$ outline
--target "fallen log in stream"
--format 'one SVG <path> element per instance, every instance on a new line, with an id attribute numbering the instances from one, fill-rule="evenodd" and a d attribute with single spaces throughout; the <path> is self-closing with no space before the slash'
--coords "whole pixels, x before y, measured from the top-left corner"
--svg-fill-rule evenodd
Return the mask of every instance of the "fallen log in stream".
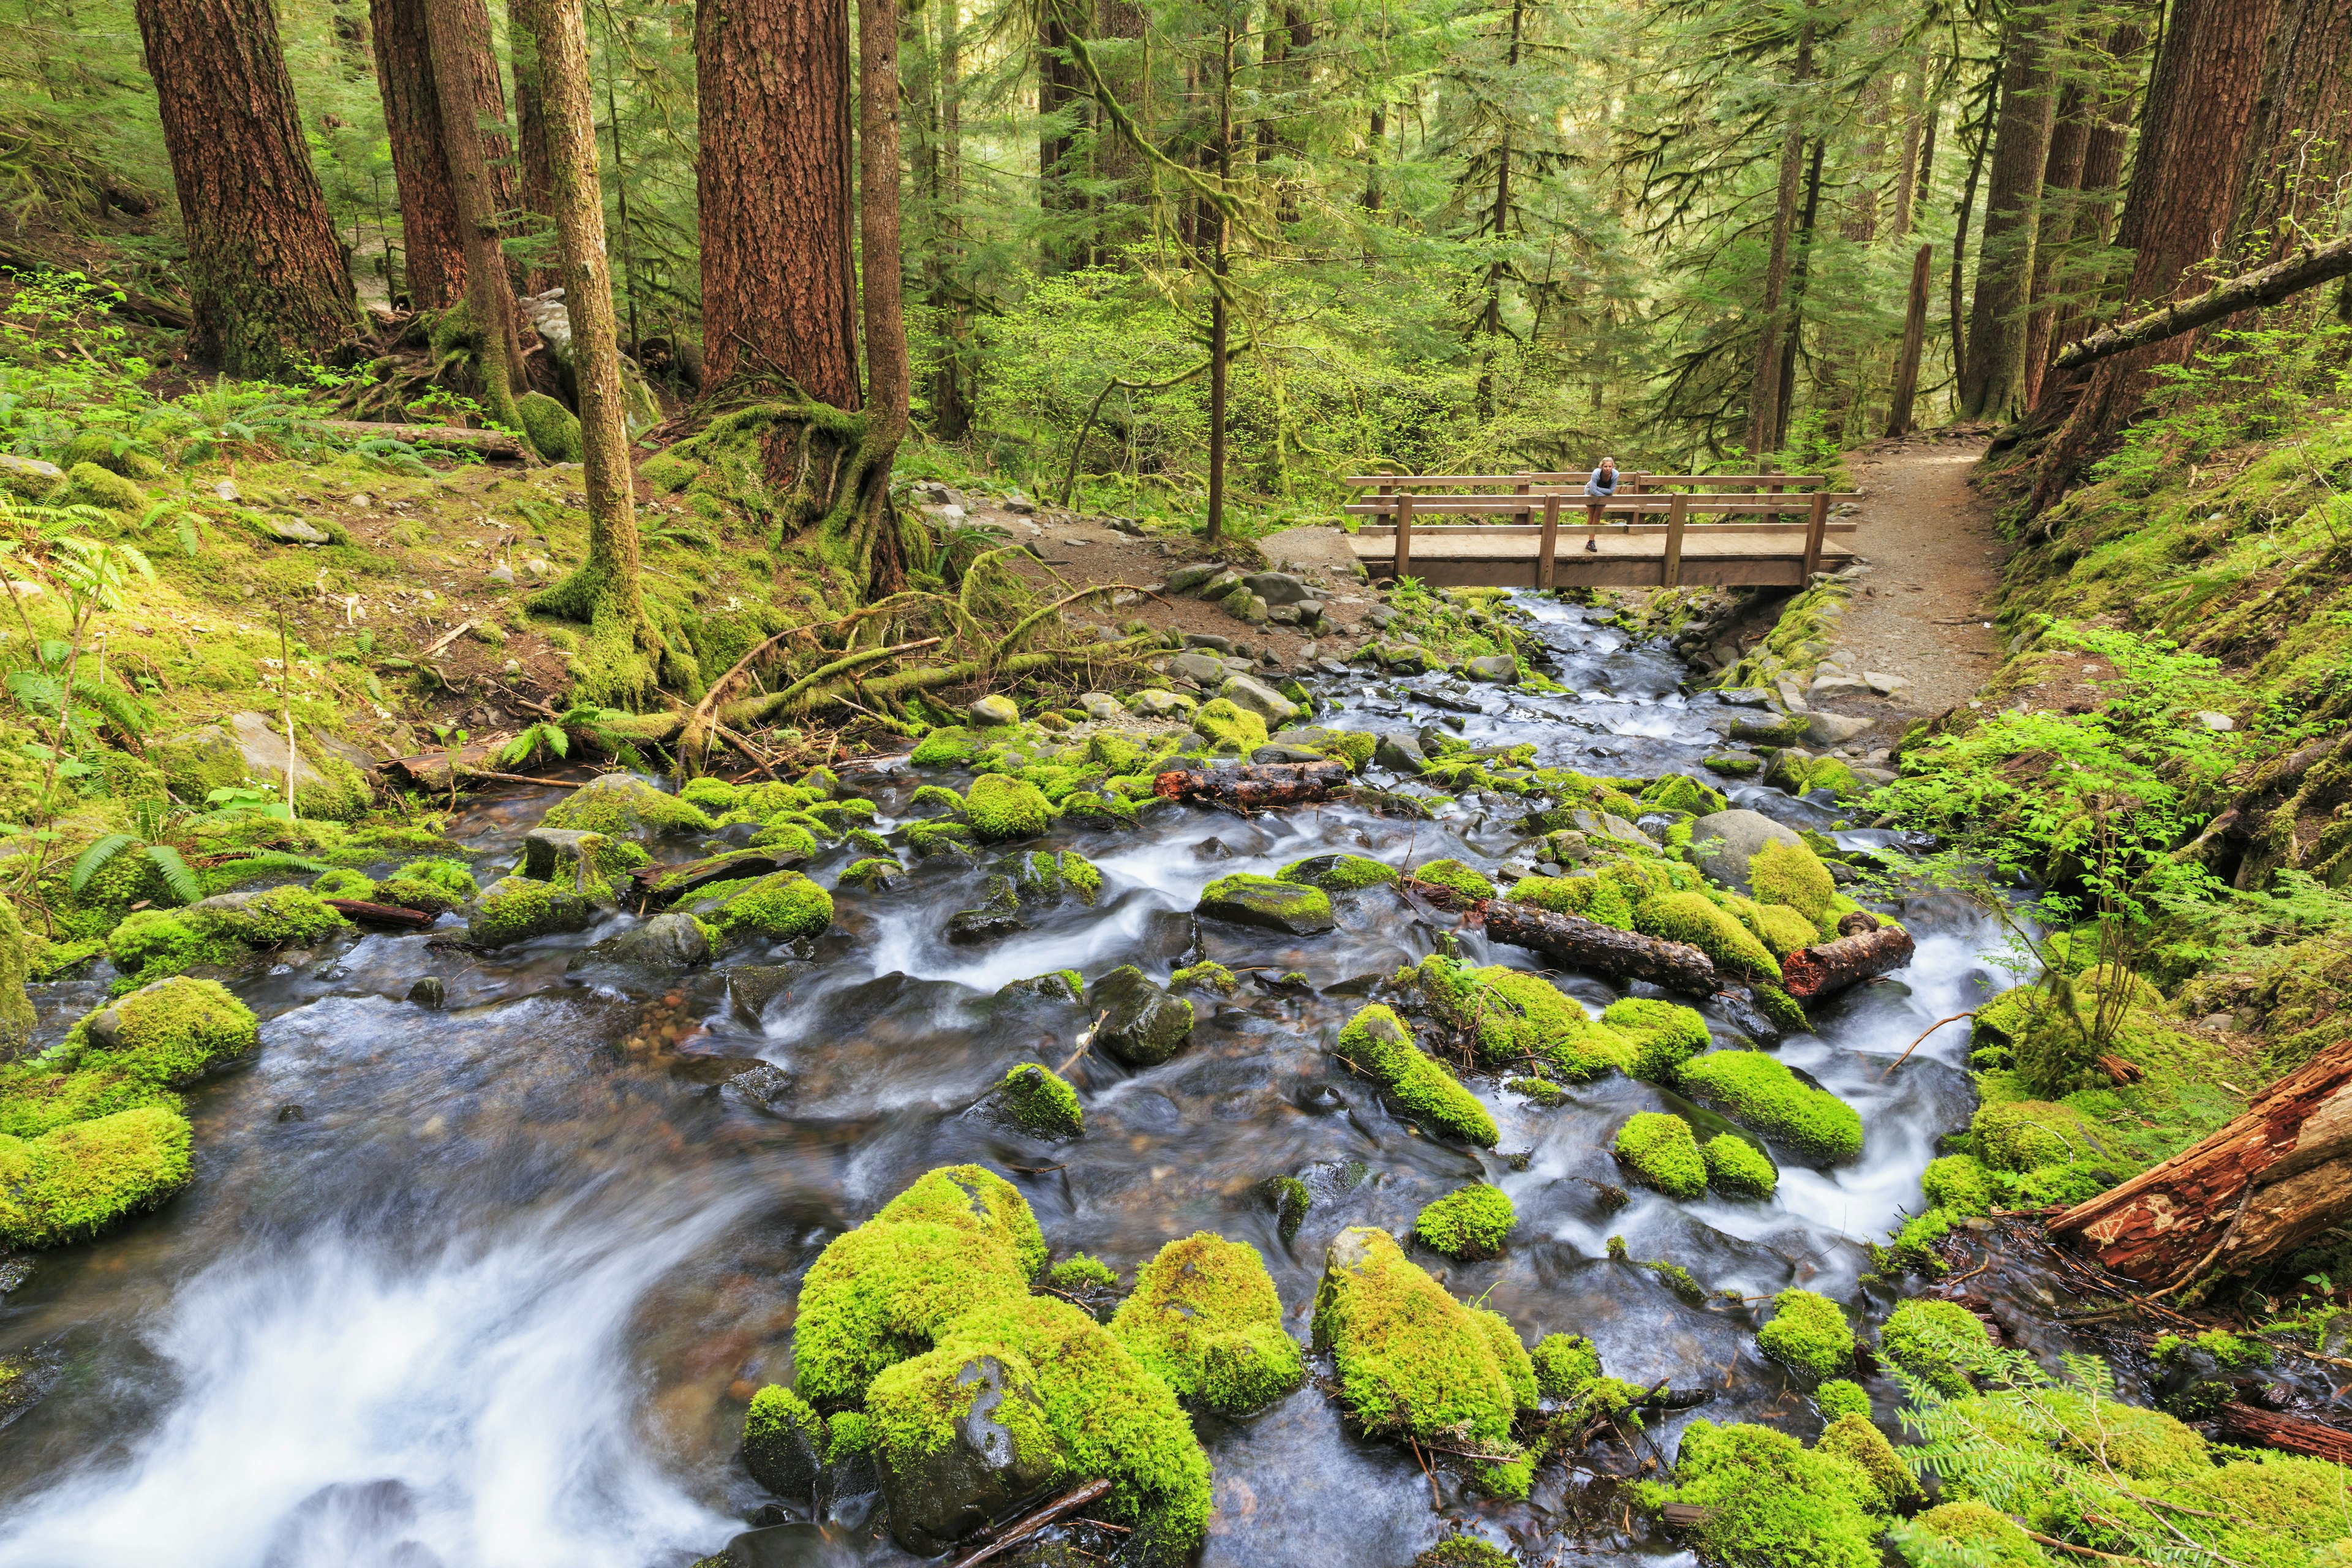
<path id="1" fill-rule="evenodd" d="M 1538 952 L 1566 965 L 1601 974 L 1641 979 L 1686 993 L 1711 996 L 1727 984 L 1705 951 L 1689 944 L 1641 935 L 1571 914 L 1546 910 L 1530 905 L 1496 900 L 1470 911 L 1474 921 L 1482 919 L 1489 939 Z"/>
<path id="2" fill-rule="evenodd" d="M 1317 803 L 1349 785 L 1351 776 L 1344 761 L 1331 760 L 1310 763 L 1245 764 L 1235 767 L 1170 770 L 1157 774 L 1152 792 L 1160 798 L 1176 801 L 1208 800 L 1249 809 Z"/>
<path id="3" fill-rule="evenodd" d="M 1781 962 L 1785 990 L 1801 1003 L 1820 1000 L 1866 980 L 1909 964 L 1916 948 L 1911 936 L 1898 926 L 1890 924 L 1796 951 Z"/>

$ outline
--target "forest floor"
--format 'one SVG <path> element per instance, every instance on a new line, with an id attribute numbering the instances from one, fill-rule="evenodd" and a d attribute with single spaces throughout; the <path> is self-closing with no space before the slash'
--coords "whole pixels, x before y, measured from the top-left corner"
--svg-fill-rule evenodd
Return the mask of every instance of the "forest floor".
<path id="1" fill-rule="evenodd" d="M 1924 433 L 1877 442 L 1849 456 L 1846 464 L 1863 495 L 1855 548 L 1874 566 L 1851 601 L 1839 631 L 1839 645 L 1858 656 L 1858 668 L 1906 676 L 1912 683 L 1898 704 L 1921 714 L 1937 715 L 1970 700 L 1999 667 L 2002 642 L 1993 627 L 2000 571 L 2011 551 L 1993 522 L 1993 504 L 1969 482 L 1985 444 L 1981 437 Z"/>

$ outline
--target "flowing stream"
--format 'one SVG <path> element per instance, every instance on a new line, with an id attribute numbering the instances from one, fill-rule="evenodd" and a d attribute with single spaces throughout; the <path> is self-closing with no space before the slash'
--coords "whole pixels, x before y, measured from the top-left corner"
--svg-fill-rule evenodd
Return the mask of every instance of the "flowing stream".
<path id="1" fill-rule="evenodd" d="M 978 1161 L 1019 1182 L 1058 1258 L 1081 1248 L 1129 1272 L 1170 1239 L 1209 1228 L 1258 1247 L 1303 1340 L 1326 1242 L 1347 1225 L 1407 1229 L 1423 1204 L 1473 1178 L 1506 1188 L 1521 1219 L 1503 1258 L 1434 1268 L 1458 1297 L 1484 1297 L 1522 1331 L 1587 1333 L 1614 1376 L 1714 1392 L 1705 1409 L 1652 1420 L 1660 1448 L 1692 1414 L 1815 1428 L 1802 1393 L 1755 1351 L 1748 1310 L 1681 1302 L 1654 1273 L 1607 1258 L 1607 1237 L 1751 1298 L 1799 1283 L 1851 1300 L 1869 1240 L 1919 1204 L 1918 1173 L 1970 1108 L 1964 1029 L 1940 1031 L 1890 1081 L 1888 1065 L 1923 1027 L 1983 995 L 1999 931 L 1956 900 L 1903 909 L 1920 946 L 1909 969 L 1826 1005 L 1779 1054 L 1861 1110 L 1867 1133 L 1860 1162 L 1831 1172 L 1788 1165 L 1771 1203 L 1673 1202 L 1641 1189 L 1612 1211 L 1608 1138 L 1632 1110 L 1681 1107 L 1669 1093 L 1612 1074 L 1549 1110 L 1482 1082 L 1503 1136 L 1494 1153 L 1421 1137 L 1328 1052 L 1370 983 L 1427 953 L 1456 921 L 1385 889 L 1338 898 L 1341 930 L 1306 941 L 1192 921 L 1202 883 L 1327 850 L 1494 866 L 1527 850 L 1516 798 L 1475 796 L 1422 824 L 1331 805 L 1255 816 L 1156 805 L 1138 832 L 1057 829 L 1045 847 L 1077 848 L 1105 873 L 1097 908 L 1066 907 L 993 947 L 949 946 L 946 915 L 975 902 L 987 865 L 927 860 L 890 891 L 838 893 L 835 927 L 756 1017 L 730 997 L 727 966 L 777 962 L 758 950 L 669 981 L 573 960 L 627 920 L 485 957 L 429 949 L 425 936 L 362 936 L 234 983 L 265 1022 L 258 1060 L 192 1092 L 197 1180 L 173 1203 L 90 1244 L 47 1256 L 0 1308 L 0 1352 L 33 1352 L 49 1392 L 0 1434 L 0 1565 L 316 1568 L 676 1568 L 719 1548 L 766 1500 L 735 1461 L 743 1397 L 786 1373 L 797 1279 L 824 1245 L 932 1165 Z M 1427 1476 L 1405 1448 L 1351 1436 L 1313 1383 L 1255 1419 L 1198 1423 L 1216 1479 L 1208 1564 L 1400 1567 L 1462 1519 L 1544 1561 L 1665 1559 L 1679 1549 L 1633 1532 L 1599 1472 L 1632 1473 L 1649 1449 L 1601 1448 L 1572 1472 L 1548 1466 L 1527 1504 L 1486 1503 Z M 1677 694 L 1678 665 L 1568 605 L 1528 600 L 1566 697 L 1348 675 L 1325 683 L 1340 724 L 1378 729 L 1452 721 L 1475 744 L 1537 743 L 1539 761 L 1606 774 L 1696 771 L 1736 710 Z M 1011 979 L 1133 963 L 1158 977 L 1197 956 L 1307 983 L 1204 998 L 1192 1044 L 1163 1067 L 1132 1073 L 1091 1052 L 1064 1068 L 1087 1102 L 1083 1141 L 1036 1142 L 971 1108 L 1013 1064 L 1071 1059 L 1088 1018 L 1077 1005 L 995 994 Z M 453 827 L 487 883 L 556 794 L 536 789 L 468 805 Z M 1307 1180 L 1316 1203 L 1289 1242 L 1254 1188 L 1281 1173 Z M 892 821 L 920 778 L 894 762 L 845 775 Z M 48 1038 L 102 996 L 102 980 L 37 987 Z M 1803 826 L 1833 814 L 1765 788 L 1734 787 L 1734 801 Z M 445 1012 L 399 1000 L 427 973 L 447 983 Z M 1596 1010 L 1616 994 L 1597 979 L 1563 973 L 1559 984 Z M 1469 957 L 1534 967 L 1534 955 L 1467 936 Z M 883 1538 L 838 1560 L 909 1562 Z M 822 880 L 861 852 L 845 845 L 809 868 Z M 730 1079 L 755 1057 L 782 1070 Z"/>

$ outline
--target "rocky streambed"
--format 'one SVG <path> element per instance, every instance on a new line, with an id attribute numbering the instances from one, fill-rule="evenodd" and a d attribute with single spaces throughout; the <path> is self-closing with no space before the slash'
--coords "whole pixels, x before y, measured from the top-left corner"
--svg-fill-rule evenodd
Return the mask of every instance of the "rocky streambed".
<path id="1" fill-rule="evenodd" d="M 1705 768 L 1749 710 L 1681 691 L 1681 667 L 1574 605 L 1527 603 L 1526 661 L 1549 678 L 1516 685 L 1360 668 L 1312 677 L 1323 730 L 1384 737 L 1360 776 L 1387 794 L 1260 810 L 1114 797 L 1038 816 L 1020 792 L 902 758 L 846 769 L 809 823 L 646 833 L 653 868 L 602 860 L 568 792 L 524 790 L 467 806 L 454 831 L 488 888 L 550 814 L 576 837 L 494 910 L 420 932 L 346 935 L 229 976 L 261 1022 L 258 1054 L 188 1091 L 196 1176 L 173 1202 L 88 1244 L 46 1254 L 0 1306 L 0 1342 L 39 1384 L 0 1441 L 0 1563 L 626 1564 L 904 1562 L 960 1521 L 893 1521 L 861 1437 L 788 1499 L 745 1466 L 745 1410 L 808 1364 L 819 1258 L 942 1168 L 982 1167 L 1012 1200 L 956 1187 L 1000 1250 L 1093 1327 L 992 1320 L 971 1359 L 1104 1357 L 1114 1304 L 1182 1266 L 1226 1279 L 1249 1344 L 1224 1398 L 1163 1368 L 1095 1465 L 1129 1464 L 1144 1440 L 1202 1458 L 1200 1562 L 1399 1564 L 1465 1528 L 1531 1561 L 1647 1558 L 1685 1550 L 1623 1498 L 1696 1418 L 1819 1432 L 1814 1375 L 1758 1346 L 1770 1296 L 1802 1286 L 1865 1326 L 1897 1300 L 1865 1251 L 1916 1209 L 1938 1137 L 1969 1120 L 1966 1033 L 1948 1029 L 1888 1070 L 1923 1027 L 1991 994 L 1998 931 L 1961 900 L 1881 906 L 1916 942 L 1907 968 L 1817 1006 L 1770 1051 L 1800 1090 L 1851 1109 L 1856 1138 L 1823 1141 L 1644 1063 L 1669 1036 L 1708 1060 L 1753 1043 L 1754 1011 L 1561 970 L 1464 921 L 1461 879 L 1556 877 L 1628 834 L 1653 856 L 1703 807 L 1733 806 L 1864 855 L 1887 842 L 1829 804 Z M 1472 1302 L 1538 1352 L 1518 1427 L 1427 1445 L 1366 1429 L 1346 1368 L 1310 1348 L 1333 1251 L 1443 1317 Z M 1652 1396 L 1644 1416 L 1504 1476 L 1564 1386 L 1595 1369 Z M 1452 1121 L 1341 1037 L 1376 1006 L 1464 1072 Z M 667 925 L 604 909 L 597 884 L 757 848 L 780 867 L 677 889 Z M 1690 1173 L 1619 1140 L 1638 1115 L 1679 1117 L 1717 1157 Z M 968 1259 L 923 1283 L 955 1323 L 1030 1307 L 989 1300 Z M 1038 1563 L 1138 1552 L 1140 1537 L 1083 1526 L 1024 1547 Z M 101 976 L 37 989 L 47 1039 L 105 999 Z M 1563 803 L 1523 784 L 1541 767 L 1620 781 L 1607 797 Z M 1321 903 L 1302 916 L 1258 882 L 1315 860 Z M 1864 1361 L 1848 1373 L 1888 1430 L 1900 1395 Z M 1628 998 L 1695 1008 L 1702 1040 L 1623 1005 Z M 1438 1210 L 1448 1252 L 1414 1237 L 1424 1209 L 1466 1189 L 1499 1193 Z M 1088 1417 L 1053 1411 L 1042 1441 L 1066 1458 Z M 1412 884 L 1348 870 L 1360 862 L 1436 874 Z M 1198 1232 L 1246 1247 L 1170 1255 Z M 1597 1054 L 1580 1068 L 1552 1046 L 1564 1031 Z"/>

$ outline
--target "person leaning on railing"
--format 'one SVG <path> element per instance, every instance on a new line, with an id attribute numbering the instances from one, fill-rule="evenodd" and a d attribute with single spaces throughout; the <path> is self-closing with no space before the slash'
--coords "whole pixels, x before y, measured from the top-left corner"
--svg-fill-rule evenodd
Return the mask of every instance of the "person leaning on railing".
<path id="1" fill-rule="evenodd" d="M 1619 475 L 1612 457 L 1603 457 L 1598 467 L 1592 470 L 1585 485 L 1584 493 L 1587 497 L 1603 500 L 1612 497 L 1618 485 Z M 1589 552 L 1597 552 L 1597 528 L 1602 516 L 1599 505 L 1588 505 L 1588 535 L 1584 549 Z"/>

